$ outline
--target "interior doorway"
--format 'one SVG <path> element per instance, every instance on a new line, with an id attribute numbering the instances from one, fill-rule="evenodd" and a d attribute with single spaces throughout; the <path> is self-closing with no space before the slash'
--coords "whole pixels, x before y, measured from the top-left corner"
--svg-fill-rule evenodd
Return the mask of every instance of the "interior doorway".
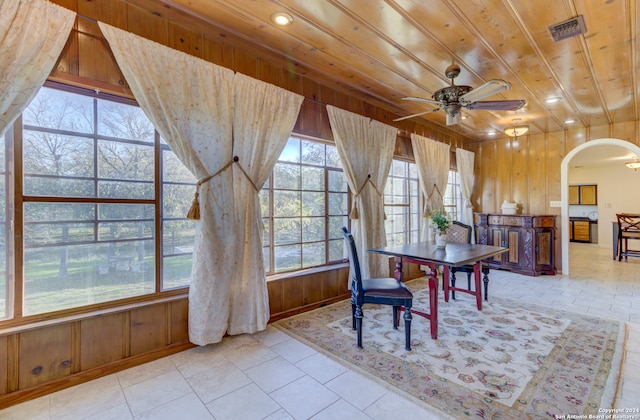
<path id="1" fill-rule="evenodd" d="M 624 140 L 611 138 L 603 138 L 589 141 L 573 149 L 566 155 L 561 164 L 561 236 L 562 240 L 561 247 L 562 255 L 561 268 L 562 274 L 569 274 L 569 209 L 568 198 L 569 182 L 568 180 L 571 161 L 582 152 L 595 147 L 608 149 L 599 149 L 598 151 L 611 149 L 612 147 L 616 149 L 622 149 L 630 155 L 634 155 L 640 158 L 640 147 L 634 144 Z M 600 240 L 607 241 L 606 237 Z M 605 223 L 610 221 L 606 219 Z"/>

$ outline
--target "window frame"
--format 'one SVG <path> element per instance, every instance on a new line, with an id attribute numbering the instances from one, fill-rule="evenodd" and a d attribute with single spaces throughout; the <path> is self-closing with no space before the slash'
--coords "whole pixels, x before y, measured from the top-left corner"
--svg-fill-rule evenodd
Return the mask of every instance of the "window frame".
<path id="1" fill-rule="evenodd" d="M 351 209 L 351 191 L 347 184 L 345 192 L 330 190 L 329 172 L 339 172 L 344 174 L 344 169 L 340 166 L 330 166 L 326 160 L 327 155 L 326 146 L 336 148 L 336 144 L 330 141 L 291 132 L 289 139 L 297 139 L 300 143 L 300 151 L 302 151 L 302 142 L 308 142 L 321 144 L 325 146 L 325 162 L 323 166 L 300 162 L 294 162 L 280 159 L 281 155 L 274 166 L 265 185 L 261 191 L 267 190 L 268 200 L 268 215 L 262 214 L 263 221 L 267 220 L 268 224 L 265 234 L 269 236 L 268 246 L 263 243 L 263 255 L 265 255 L 265 271 L 267 276 L 275 276 L 291 274 L 299 271 L 324 267 L 338 266 L 347 262 L 347 256 L 343 252 L 343 258 L 339 260 L 330 260 L 330 242 L 338 240 L 342 242 L 342 237 L 336 238 L 330 236 L 330 218 L 341 216 L 329 214 L 330 204 L 330 194 L 345 193 L 347 204 L 346 212 L 342 215 L 346 220 L 347 227 L 350 228 L 350 220 L 348 216 Z M 324 214 L 320 217 L 324 218 L 324 240 L 306 242 L 302 240 L 303 231 L 301 226 L 301 236 L 299 241 L 280 245 L 275 245 L 275 220 L 287 218 L 275 216 L 275 191 L 299 191 L 301 195 L 305 192 L 318 193 L 320 190 L 304 190 L 302 184 L 302 179 L 300 179 L 300 189 L 275 188 L 274 180 L 277 164 L 288 164 L 300 166 L 302 175 L 302 168 L 306 167 L 313 168 L 322 168 L 324 187 Z M 299 267 L 283 270 L 275 270 L 275 249 L 279 247 L 297 245 L 302 246 L 306 243 L 324 243 L 324 264 L 305 266 L 302 253 Z M 292 216 L 291 219 L 304 219 L 305 215 Z M 265 253 L 265 248 L 269 248 L 268 262 Z"/>

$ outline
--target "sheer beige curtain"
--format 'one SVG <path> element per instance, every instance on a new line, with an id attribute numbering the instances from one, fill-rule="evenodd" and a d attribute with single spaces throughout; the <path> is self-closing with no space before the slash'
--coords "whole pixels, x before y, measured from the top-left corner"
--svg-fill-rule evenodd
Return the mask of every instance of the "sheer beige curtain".
<path id="1" fill-rule="evenodd" d="M 35 96 L 54 66 L 70 33 L 76 14 L 69 10 L 44 0 L 0 0 L 0 138 Z"/>
<path id="2" fill-rule="evenodd" d="M 392 160 L 398 129 L 382 123 L 332 106 L 327 106 L 328 113 L 332 131 L 348 184 L 352 192 L 351 227 L 360 261 L 362 274 L 365 278 L 374 277 L 387 277 L 389 273 L 388 259 L 381 255 L 368 253 L 367 249 L 386 246 L 384 203 L 383 196 Z"/>
<path id="3" fill-rule="evenodd" d="M 199 345 L 219 342 L 226 332 L 230 334 L 252 333 L 265 328 L 269 318 L 269 309 L 262 249 L 263 228 L 258 194 L 286 143 L 296 120 L 303 97 L 272 85 L 267 84 L 101 23 L 101 28 L 138 102 L 178 157 L 199 179 L 199 201 L 200 219 L 196 221 L 196 232 L 191 283 L 189 293 L 189 340 Z"/>
<path id="4" fill-rule="evenodd" d="M 471 200 L 471 195 L 473 190 L 474 180 L 474 161 L 475 153 L 458 148 L 456 150 L 456 162 L 462 198 L 461 222 L 468 225 L 473 226 L 473 206 Z M 475 240 L 472 236 L 472 242 Z"/>
<path id="5" fill-rule="evenodd" d="M 444 203 L 443 198 L 447 184 L 450 162 L 450 146 L 444 143 L 435 141 L 416 134 L 411 134 L 412 146 L 417 167 L 421 189 L 425 199 L 425 205 L 423 213 L 422 235 L 421 239 L 425 241 L 433 240 L 430 232 L 430 222 L 429 215 L 435 210 L 442 209 Z"/>

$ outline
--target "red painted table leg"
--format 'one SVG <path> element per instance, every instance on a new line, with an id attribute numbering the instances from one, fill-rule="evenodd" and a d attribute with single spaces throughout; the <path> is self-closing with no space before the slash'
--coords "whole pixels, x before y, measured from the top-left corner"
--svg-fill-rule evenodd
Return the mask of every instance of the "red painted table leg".
<path id="1" fill-rule="evenodd" d="M 450 289 L 449 288 L 450 273 L 449 270 L 450 270 L 449 266 L 444 266 L 444 272 L 443 276 L 444 280 L 443 279 L 444 287 L 444 296 L 445 302 L 449 302 Z"/>
<path id="2" fill-rule="evenodd" d="M 438 315 L 438 294 L 437 287 L 438 281 L 434 270 L 433 269 L 429 278 L 429 289 L 430 311 L 429 317 L 430 323 L 430 331 L 432 339 L 437 339 Z"/>
<path id="3" fill-rule="evenodd" d="M 482 310 L 482 298 L 481 275 L 481 263 L 477 261 L 474 265 L 474 275 L 475 287 L 476 293 L 475 293 L 477 305 L 477 310 Z"/>

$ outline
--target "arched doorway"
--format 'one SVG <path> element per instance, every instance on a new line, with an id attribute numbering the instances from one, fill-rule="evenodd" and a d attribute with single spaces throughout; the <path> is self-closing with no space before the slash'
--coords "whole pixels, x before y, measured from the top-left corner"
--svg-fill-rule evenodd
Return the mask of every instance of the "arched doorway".
<path id="1" fill-rule="evenodd" d="M 562 262 L 561 266 L 562 274 L 569 274 L 569 215 L 568 192 L 569 186 L 568 184 L 569 164 L 576 155 L 588 148 L 613 146 L 625 148 L 640 158 L 640 147 L 627 141 L 613 138 L 604 138 L 595 140 L 589 141 L 573 149 L 566 155 L 561 164 L 561 223 L 562 241 L 561 245 L 562 255 Z"/>

